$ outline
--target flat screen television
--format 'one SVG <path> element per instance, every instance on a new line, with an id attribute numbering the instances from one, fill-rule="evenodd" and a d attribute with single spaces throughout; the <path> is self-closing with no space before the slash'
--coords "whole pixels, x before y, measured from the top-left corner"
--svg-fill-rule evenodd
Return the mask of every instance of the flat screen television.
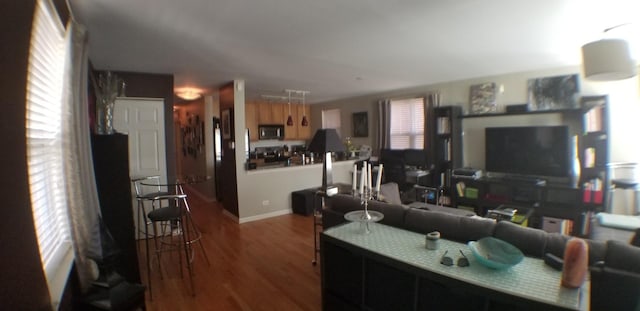
<path id="1" fill-rule="evenodd" d="M 572 149 L 568 126 L 527 126 L 525 127 L 491 127 L 485 129 L 485 168 L 487 172 L 495 172 L 516 175 L 525 175 L 545 177 L 569 177 Z"/>

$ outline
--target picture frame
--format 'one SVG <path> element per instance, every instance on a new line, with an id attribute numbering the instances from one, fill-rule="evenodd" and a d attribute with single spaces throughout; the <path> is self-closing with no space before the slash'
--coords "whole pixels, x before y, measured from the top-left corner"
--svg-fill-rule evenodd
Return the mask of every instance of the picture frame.
<path id="1" fill-rule="evenodd" d="M 471 113 L 476 114 L 492 113 L 497 112 L 496 93 L 496 83 L 492 82 L 483 83 L 470 86 L 470 103 Z"/>
<path id="2" fill-rule="evenodd" d="M 229 109 L 226 109 L 222 110 L 221 115 L 221 126 L 222 138 L 225 139 L 231 139 L 232 127 L 232 111 L 229 107 Z"/>
<path id="3" fill-rule="evenodd" d="M 366 112 L 357 112 L 352 114 L 353 128 L 353 137 L 368 137 L 368 112 L 364 111 Z"/>
<path id="4" fill-rule="evenodd" d="M 579 108 L 579 78 L 578 74 L 568 75 L 537 78 L 528 80 L 528 100 L 531 107 L 535 110 L 553 110 Z"/>

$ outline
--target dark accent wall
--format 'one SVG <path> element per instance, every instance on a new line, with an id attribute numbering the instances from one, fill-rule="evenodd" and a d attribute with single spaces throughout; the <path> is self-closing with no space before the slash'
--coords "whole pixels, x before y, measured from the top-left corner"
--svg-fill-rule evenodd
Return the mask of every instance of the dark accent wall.
<path id="1" fill-rule="evenodd" d="M 163 98 L 165 103 L 164 115 L 165 119 L 165 136 L 167 176 L 176 176 L 176 148 L 174 136 L 173 110 L 174 100 L 173 90 L 174 86 L 174 78 L 172 74 L 159 74 L 117 71 L 111 71 L 123 79 L 126 84 L 126 96 L 131 97 Z"/>
<path id="2" fill-rule="evenodd" d="M 4 310 L 48 310 L 50 301 L 45 278 L 42 270 L 32 216 L 27 174 L 25 130 L 25 109 L 27 70 L 31 28 L 36 0 L 15 1 L 3 0 L 1 5 L 3 14 L 0 24 L 0 31 L 3 41 L 0 50 L 0 66 L 3 70 L 0 80 L 0 91 L 3 96 L 0 123 L 3 150 L 1 154 L 0 169 L 2 176 L 0 180 L 0 195 L 3 199 L 1 207 L 4 219 L 0 234 L 0 243 L 2 251 L 0 258 L 0 301 Z"/>
<path id="3" fill-rule="evenodd" d="M 223 154 L 221 164 L 221 173 L 218 182 L 221 187 L 223 207 L 232 214 L 239 217 L 237 182 L 236 167 L 236 161 L 235 150 L 230 147 L 230 143 L 236 140 L 234 136 L 235 131 L 233 119 L 234 103 L 234 82 L 231 82 L 219 88 L 220 96 L 219 95 L 220 104 L 220 115 L 222 115 L 222 110 L 231 109 L 231 139 L 222 139 L 222 148 Z"/>

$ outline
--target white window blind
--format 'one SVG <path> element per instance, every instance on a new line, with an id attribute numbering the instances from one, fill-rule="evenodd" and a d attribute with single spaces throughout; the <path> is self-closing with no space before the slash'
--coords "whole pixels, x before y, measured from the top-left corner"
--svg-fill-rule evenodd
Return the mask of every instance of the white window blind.
<path id="1" fill-rule="evenodd" d="M 70 240 L 62 152 L 62 111 L 65 52 L 64 30 L 55 10 L 49 1 L 42 0 L 37 2 L 32 31 L 28 70 L 26 113 L 26 132 L 29 185 L 34 220 L 43 267 L 51 291 L 52 283 L 61 274 L 66 276 L 70 270 L 63 268 L 62 262 L 72 254 Z M 54 301 L 59 298 L 52 291 Z"/>
<path id="2" fill-rule="evenodd" d="M 340 115 L 341 115 L 340 109 L 328 109 L 322 111 L 322 128 L 324 129 L 331 128 L 336 129 L 336 130 L 340 135 L 341 121 Z"/>
<path id="3" fill-rule="evenodd" d="M 392 100 L 390 107 L 390 145 L 391 149 L 406 149 L 410 148 L 417 149 L 424 149 L 424 124 L 424 98 L 410 98 L 412 99 Z"/>

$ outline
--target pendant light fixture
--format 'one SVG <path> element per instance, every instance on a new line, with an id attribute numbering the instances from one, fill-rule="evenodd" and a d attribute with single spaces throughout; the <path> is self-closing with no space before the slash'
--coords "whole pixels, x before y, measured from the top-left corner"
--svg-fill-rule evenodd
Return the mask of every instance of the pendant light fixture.
<path id="1" fill-rule="evenodd" d="M 309 123 L 306 116 L 305 103 L 305 96 L 307 92 L 308 91 L 302 91 L 302 99 L 303 115 L 301 125 L 304 127 L 309 126 Z"/>
<path id="2" fill-rule="evenodd" d="M 636 75 L 636 63 L 632 58 L 630 53 L 629 44 L 624 39 L 607 38 L 585 44 L 582 48 L 583 60 L 583 67 L 586 79 L 601 81 L 610 81 L 630 78 Z M 626 23 L 603 30 L 606 33 L 611 30 L 627 25 Z"/>
<path id="3" fill-rule="evenodd" d="M 293 119 L 291 113 L 291 91 L 287 90 L 288 96 L 288 117 L 286 122 L 287 126 L 293 126 L 294 124 Z"/>

